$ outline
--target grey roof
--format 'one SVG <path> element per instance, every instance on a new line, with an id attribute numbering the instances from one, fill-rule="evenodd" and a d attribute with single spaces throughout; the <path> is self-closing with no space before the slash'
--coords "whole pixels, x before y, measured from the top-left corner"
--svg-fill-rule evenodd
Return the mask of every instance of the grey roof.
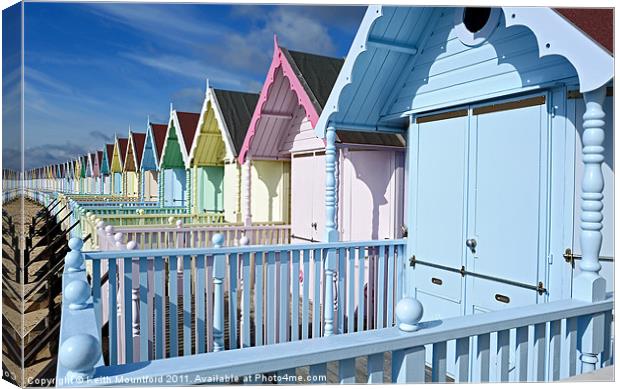
<path id="1" fill-rule="evenodd" d="M 304 88 L 312 100 L 319 114 L 325 105 L 336 81 L 339 73 L 344 63 L 344 59 L 335 58 L 324 56 L 288 50 L 284 47 L 280 47 L 298 76 Z"/>
<path id="2" fill-rule="evenodd" d="M 406 140 L 402 135 L 393 133 L 372 132 L 350 131 L 336 131 L 336 135 L 341 143 L 349 144 L 370 145 L 389 146 L 403 148 L 406 146 Z"/>
<path id="3" fill-rule="evenodd" d="M 254 110 L 259 98 L 258 94 L 233 91 L 214 89 L 214 91 L 219 107 L 231 137 L 233 145 L 236 155 L 238 155 L 242 147 Z"/>

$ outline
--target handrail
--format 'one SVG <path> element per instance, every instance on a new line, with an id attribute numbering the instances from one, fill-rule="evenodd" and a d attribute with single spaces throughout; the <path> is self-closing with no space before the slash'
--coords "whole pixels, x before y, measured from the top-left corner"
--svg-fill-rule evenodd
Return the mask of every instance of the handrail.
<path id="1" fill-rule="evenodd" d="M 258 251 L 263 252 L 271 252 L 301 250 L 334 249 L 356 247 L 378 247 L 400 245 L 406 244 L 406 239 L 397 239 L 395 240 L 348 241 L 346 242 L 325 242 L 302 244 L 270 245 L 255 245 L 228 247 L 190 248 L 184 249 L 176 248 L 152 250 L 122 250 L 110 252 L 86 251 L 84 253 L 87 259 L 91 260 L 128 257 L 132 258 L 162 256 L 182 256 L 205 255 L 232 254 L 254 253 Z"/>
<path id="2" fill-rule="evenodd" d="M 574 300 L 566 300 L 498 311 L 434 321 L 419 323 L 417 332 L 406 332 L 397 327 L 305 340 L 235 350 L 150 361 L 145 364 L 135 364 L 128 366 L 104 366 L 97 368 L 93 379 L 86 382 L 85 386 L 91 386 L 104 377 L 114 384 L 114 377 L 122 376 L 121 382 L 139 383 L 147 377 L 150 383 L 169 376 L 210 377 L 249 376 L 254 374 L 275 371 L 284 371 L 298 367 L 318 365 L 333 361 L 342 361 L 358 357 L 414 348 L 446 341 L 471 337 L 570 318 L 606 312 L 613 310 L 613 298 L 593 303 Z"/>

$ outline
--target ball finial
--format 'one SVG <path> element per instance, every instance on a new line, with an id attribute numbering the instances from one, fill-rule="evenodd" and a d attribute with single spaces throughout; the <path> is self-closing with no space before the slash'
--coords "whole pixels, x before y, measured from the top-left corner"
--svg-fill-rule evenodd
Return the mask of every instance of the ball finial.
<path id="1" fill-rule="evenodd" d="M 250 240 L 247 236 L 243 236 L 239 241 L 239 245 L 244 246 L 249 245 L 250 241 Z"/>
<path id="2" fill-rule="evenodd" d="M 90 295 L 90 287 L 86 281 L 82 280 L 75 280 L 66 285 L 63 293 L 64 297 L 69 304 L 69 310 L 78 310 L 86 308 L 87 304 L 86 303 Z"/>
<path id="3" fill-rule="evenodd" d="M 400 330 L 407 332 L 412 332 L 418 330 L 418 324 L 422 317 L 423 313 L 423 306 L 417 299 L 409 297 L 405 297 L 398 302 L 395 312 L 398 320 Z"/>
<path id="4" fill-rule="evenodd" d="M 123 237 L 123 234 L 120 232 L 119 232 L 114 235 L 114 240 L 117 242 L 121 242 Z"/>
<path id="5" fill-rule="evenodd" d="M 61 344 L 58 354 L 60 364 L 68 369 L 69 373 L 67 378 L 72 379 L 84 379 L 91 378 L 94 373 L 94 367 L 101 355 L 100 345 L 98 341 L 94 336 L 87 334 L 80 334 L 70 337 Z"/>
<path id="6" fill-rule="evenodd" d="M 104 229 L 107 234 L 112 234 L 114 230 L 113 226 L 111 225 L 107 225 Z"/>
<path id="7" fill-rule="evenodd" d="M 168 219 L 168 223 L 171 224 L 173 224 L 175 222 L 175 218 L 172 216 L 171 215 Z"/>
<path id="8" fill-rule="evenodd" d="M 176 226 L 177 228 L 181 228 L 183 225 L 183 221 L 181 220 L 177 220 L 176 222 Z"/>
<path id="9" fill-rule="evenodd" d="M 70 251 L 65 257 L 65 264 L 66 272 L 77 272 L 83 270 L 83 259 L 81 253 L 74 251 Z"/>
<path id="10" fill-rule="evenodd" d="M 81 239 L 77 238 L 71 238 L 68 243 L 68 245 L 71 250 L 78 251 L 83 247 L 83 242 Z"/>
<path id="11" fill-rule="evenodd" d="M 86 213 L 86 216 L 90 218 L 90 217 L 94 214 L 90 211 Z"/>
<path id="12" fill-rule="evenodd" d="M 134 241 L 129 241 L 127 244 L 127 249 L 130 250 L 135 250 L 137 247 L 137 243 Z"/>
<path id="13" fill-rule="evenodd" d="M 102 229 L 104 226 L 104 222 L 102 220 L 98 219 L 96 226 L 98 229 Z"/>
<path id="14" fill-rule="evenodd" d="M 212 242 L 214 245 L 215 246 L 221 247 L 224 242 L 224 237 L 222 234 L 218 233 L 216 233 L 212 238 Z"/>

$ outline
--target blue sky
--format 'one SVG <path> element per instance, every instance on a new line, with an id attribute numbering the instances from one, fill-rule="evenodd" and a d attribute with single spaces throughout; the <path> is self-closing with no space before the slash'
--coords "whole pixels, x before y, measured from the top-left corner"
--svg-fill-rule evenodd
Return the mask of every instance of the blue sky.
<path id="1" fill-rule="evenodd" d="M 25 126 L 26 168 L 64 161 L 77 155 L 98 149 L 116 133 L 126 137 L 128 129 L 144 132 L 148 114 L 152 121 L 166 122 L 171 101 L 178 110 L 199 112 L 204 95 L 206 77 L 214 87 L 259 92 L 272 56 L 273 34 L 277 34 L 281 44 L 291 49 L 339 57 L 345 57 L 364 12 L 363 7 L 221 5 L 193 4 L 63 4 L 25 3 Z"/>

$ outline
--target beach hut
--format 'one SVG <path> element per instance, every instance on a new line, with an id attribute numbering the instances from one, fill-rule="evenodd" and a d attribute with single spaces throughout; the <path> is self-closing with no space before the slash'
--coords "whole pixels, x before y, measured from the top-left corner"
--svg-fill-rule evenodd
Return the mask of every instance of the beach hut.
<path id="1" fill-rule="evenodd" d="M 425 306 L 423 321 L 572 297 L 574 291 L 594 290 L 595 299 L 603 299 L 605 280 L 588 263 L 598 265 L 599 247 L 602 258 L 613 257 L 613 119 L 611 82 L 613 73 L 611 10 L 580 10 L 540 8 L 455 8 L 370 6 L 366 14 L 315 129 L 331 151 L 326 168 L 330 173 L 338 161 L 333 152 L 340 134 L 361 133 L 375 136 L 398 135 L 408 139 L 407 197 L 408 255 L 413 266 L 408 269 L 407 295 L 416 296 Z M 583 256 L 589 276 L 573 277 L 577 267 L 571 264 Z M 333 228 L 335 220 L 328 220 L 328 228 Z M 338 211 L 328 206 L 330 216 Z"/>
<path id="2" fill-rule="evenodd" d="M 200 115 L 198 113 L 182 112 L 174 110 L 171 104 L 169 120 L 160 163 L 160 204 L 163 206 L 177 206 L 188 207 L 191 203 L 191 172 L 189 169 L 189 154 L 191 147 L 191 143 L 194 137 Z"/>
<path id="3" fill-rule="evenodd" d="M 321 241 L 325 240 L 325 160 L 325 143 L 314 135 L 314 127 L 343 64 L 344 60 L 294 51 L 279 46 L 275 38 L 273 59 L 240 154 L 241 163 L 249 162 L 252 166 L 251 191 L 251 219 L 256 222 L 289 221 L 289 184 L 290 188 L 290 218 L 293 241 Z M 402 225 L 405 138 L 398 134 L 372 134 L 359 132 L 338 133 L 337 168 L 339 176 L 338 230 L 340 238 L 348 240 L 399 238 Z"/>
<path id="4" fill-rule="evenodd" d="M 78 157 L 78 158 L 74 160 L 73 169 L 74 169 L 75 185 L 75 193 L 81 194 L 84 193 L 84 183 L 82 167 L 83 165 L 82 161 L 82 157 Z"/>
<path id="5" fill-rule="evenodd" d="M 97 181 L 98 193 L 103 194 L 105 194 L 105 185 L 106 175 L 104 175 L 104 171 L 103 160 L 104 151 L 100 150 L 99 149 L 96 153 L 97 169 Z"/>
<path id="6" fill-rule="evenodd" d="M 85 185 L 84 189 L 85 193 L 90 194 L 95 194 L 95 182 L 94 167 L 91 153 L 87 153 L 83 158 L 85 162 L 84 166 L 85 166 L 84 170 L 85 174 Z"/>
<path id="7" fill-rule="evenodd" d="M 126 191 L 124 176 L 123 171 L 124 160 L 126 155 L 127 150 L 127 146 L 128 138 L 118 138 L 116 135 L 113 150 L 111 164 L 110 169 L 113 176 L 113 194 L 119 196 L 125 196 L 127 192 Z"/>
<path id="8" fill-rule="evenodd" d="M 142 153 L 142 159 L 139 165 L 142 177 L 141 198 L 144 201 L 156 201 L 159 197 L 159 169 L 160 157 L 163 152 L 163 147 L 167 131 L 167 125 L 152 123 L 148 119 L 146 138 L 144 144 L 144 149 Z"/>
<path id="9" fill-rule="evenodd" d="M 129 131 L 128 144 L 124 160 L 123 171 L 125 178 L 126 196 L 136 198 L 141 196 L 140 191 L 141 186 L 140 163 L 142 159 L 142 154 L 144 150 L 144 146 L 146 134 Z"/>
<path id="10" fill-rule="evenodd" d="M 240 167 L 236 160 L 243 142 L 250 120 L 258 99 L 258 94 L 224 90 L 211 88 L 207 82 L 205 96 L 198 123 L 198 129 L 195 133 L 189 155 L 190 167 L 193 180 L 192 185 L 194 190 L 192 208 L 194 213 L 217 212 L 224 211 L 225 220 L 229 222 L 241 222 L 241 182 Z"/>
<path id="11" fill-rule="evenodd" d="M 92 175 L 93 179 L 92 188 L 92 192 L 96 194 L 100 194 L 100 173 L 99 160 L 96 152 L 92 153 L 90 153 L 90 158 L 92 166 Z"/>
<path id="12" fill-rule="evenodd" d="M 111 164 L 113 153 L 114 148 L 114 144 L 105 144 L 103 151 L 102 160 L 102 172 L 104 175 L 104 193 L 110 195 L 114 194 L 114 175 L 111 170 Z"/>

